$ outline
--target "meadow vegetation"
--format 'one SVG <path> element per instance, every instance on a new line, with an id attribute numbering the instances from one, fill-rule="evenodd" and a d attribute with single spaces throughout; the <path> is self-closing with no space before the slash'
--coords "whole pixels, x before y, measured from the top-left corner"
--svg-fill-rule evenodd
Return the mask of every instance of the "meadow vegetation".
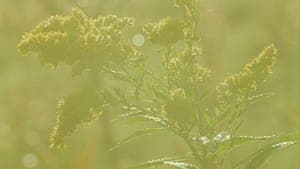
<path id="1" fill-rule="evenodd" d="M 85 12 L 84 8 L 74 7 L 67 13 L 54 15 L 42 21 L 30 31 L 23 34 L 17 46 L 19 53 L 27 58 L 37 57 L 42 65 L 48 69 L 60 72 L 65 71 L 61 78 L 69 78 L 77 81 L 65 95 L 58 99 L 56 109 L 49 109 L 56 112 L 56 121 L 50 134 L 50 150 L 55 152 L 57 156 L 68 153 L 75 153 L 76 145 L 71 144 L 70 138 L 84 140 L 81 136 L 75 135 L 85 131 L 75 131 L 89 124 L 100 134 L 100 138 L 92 144 L 101 148 L 104 155 L 89 157 L 95 159 L 94 163 L 103 162 L 102 164 L 82 164 L 82 168 L 98 168 L 117 169 L 122 168 L 133 169 L 156 168 L 199 169 L 256 169 L 264 167 L 267 160 L 275 153 L 291 146 L 299 147 L 300 135 L 296 130 L 278 133 L 255 132 L 247 133 L 243 126 L 249 116 L 255 108 L 277 96 L 267 81 L 269 77 L 281 61 L 281 53 L 276 42 L 269 42 L 265 46 L 257 47 L 255 56 L 239 62 L 234 62 L 227 64 L 234 68 L 234 73 L 228 73 L 221 76 L 216 73 L 221 68 L 211 63 L 212 57 L 206 52 L 203 31 L 202 11 L 204 2 L 200 0 L 169 0 L 166 6 L 173 9 L 175 14 L 152 18 L 149 22 L 139 21 L 140 17 L 129 17 L 117 14 L 103 14 L 92 17 Z M 180 151 L 160 150 L 160 156 L 153 158 L 145 154 L 153 149 L 169 144 L 175 140 L 179 140 L 175 147 Z M 127 161 L 124 165 L 120 162 L 123 156 L 129 158 L 135 152 L 145 157 L 146 161 L 136 160 L 132 163 Z M 296 158 L 298 152 L 289 153 L 290 148 L 286 153 Z M 144 137 L 156 141 L 151 145 L 151 141 L 143 142 Z M 247 127 L 256 127 L 253 120 Z M 260 118 L 261 114 L 255 114 L 251 117 Z M 264 107 L 262 113 L 272 109 Z M 116 136 L 120 129 L 121 137 Z M 297 164 L 287 168 L 294 169 Z M 28 159 L 34 158 L 27 154 Z M 91 138 L 96 133 L 91 133 Z M 62 86 L 68 88 L 67 84 Z M 265 117 L 271 119 L 275 117 Z"/>

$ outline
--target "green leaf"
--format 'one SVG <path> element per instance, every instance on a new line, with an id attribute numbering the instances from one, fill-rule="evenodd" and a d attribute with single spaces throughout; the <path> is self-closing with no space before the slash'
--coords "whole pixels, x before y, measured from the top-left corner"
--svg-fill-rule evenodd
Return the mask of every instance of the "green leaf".
<path id="1" fill-rule="evenodd" d="M 246 162 L 248 162 L 245 168 L 246 169 L 258 169 L 265 161 L 274 151 L 289 147 L 290 146 L 300 142 L 300 133 L 294 133 L 292 134 L 291 134 L 279 137 L 277 141 L 271 144 L 266 145 L 243 160 L 234 166 L 232 169 L 236 169 L 237 168 L 242 164 Z"/>
<path id="2" fill-rule="evenodd" d="M 147 120 L 162 121 L 161 117 L 155 117 L 153 116 L 154 112 L 152 111 L 157 111 L 156 109 L 150 108 L 142 108 L 134 106 L 123 106 L 122 109 L 123 109 L 123 113 L 112 119 L 110 122 L 113 123 L 123 120 L 130 119 L 128 118 L 133 118 Z M 161 120 L 158 120 L 158 118 L 160 118 Z M 151 117 L 148 115 L 151 114 Z"/>
<path id="3" fill-rule="evenodd" d="M 258 169 L 272 153 L 276 150 L 282 149 L 295 144 L 299 142 L 288 141 L 284 142 L 282 142 L 275 144 L 269 145 L 264 147 L 255 153 L 253 157 L 250 161 L 245 168 L 246 169 Z"/>
<path id="4" fill-rule="evenodd" d="M 134 118 L 142 120 L 149 120 L 156 123 L 157 124 L 161 125 L 159 126 L 169 127 L 168 119 L 160 117 L 156 117 L 154 116 L 148 115 L 142 112 L 131 112 L 126 114 L 120 115 L 112 119 L 111 122 L 112 123 L 122 120 L 128 119 L 130 118 Z"/>
<path id="5" fill-rule="evenodd" d="M 291 134 L 290 134 L 283 136 L 278 139 L 281 141 L 300 141 L 300 133 L 293 133 Z"/>
<path id="6" fill-rule="evenodd" d="M 110 122 L 113 123 L 123 120 L 133 117 L 140 115 L 140 113 L 135 112 L 131 112 L 129 113 L 123 114 L 113 118 Z"/>
<path id="7" fill-rule="evenodd" d="M 178 162 L 170 161 L 167 161 L 163 162 L 164 165 L 179 169 L 198 169 L 198 167 L 193 164 L 184 162 Z"/>
<path id="8" fill-rule="evenodd" d="M 163 166 L 167 166 L 180 169 L 198 169 L 198 167 L 192 164 L 184 162 L 179 162 L 181 161 L 190 158 L 190 156 L 188 155 L 183 155 L 181 156 L 167 157 L 159 159 L 153 160 L 138 164 L 134 166 L 129 167 L 126 169 L 139 169 L 154 168 Z"/>
<path id="9" fill-rule="evenodd" d="M 253 104 L 263 99 L 269 98 L 270 97 L 274 95 L 274 93 L 269 92 L 267 93 L 263 93 L 258 95 L 252 96 L 247 99 L 249 102 L 249 103 Z"/>
<path id="10" fill-rule="evenodd" d="M 112 123 L 120 120 L 124 120 L 126 119 L 133 118 L 139 120 L 144 120 L 153 122 L 158 125 L 164 128 L 168 129 L 174 133 L 174 134 L 178 135 L 182 134 L 181 133 L 177 127 L 171 122 L 166 118 L 162 117 L 155 116 L 151 115 L 148 115 L 142 112 L 137 112 L 139 113 L 134 112 L 132 113 L 130 113 L 119 116 L 115 118 L 111 121 Z"/>
<path id="11" fill-rule="evenodd" d="M 272 139 L 276 137 L 277 136 L 274 135 L 270 136 L 239 136 L 228 139 L 224 141 L 217 145 L 217 153 L 221 153 L 225 151 L 231 151 L 235 148 L 244 144 L 246 144 L 250 142 L 257 141 L 263 141 Z"/>
<path id="12" fill-rule="evenodd" d="M 169 127 L 168 121 L 167 119 L 153 116 L 144 115 L 141 115 L 137 116 L 137 118 L 147 120 L 149 120 L 163 126 L 168 127 Z"/>
<path id="13" fill-rule="evenodd" d="M 140 130 L 136 132 L 135 132 L 129 136 L 122 140 L 118 142 L 115 146 L 110 149 L 110 151 L 112 151 L 118 148 L 122 145 L 134 140 L 140 137 L 144 136 L 151 135 L 161 132 L 166 131 L 166 128 L 145 128 L 147 129 Z"/>

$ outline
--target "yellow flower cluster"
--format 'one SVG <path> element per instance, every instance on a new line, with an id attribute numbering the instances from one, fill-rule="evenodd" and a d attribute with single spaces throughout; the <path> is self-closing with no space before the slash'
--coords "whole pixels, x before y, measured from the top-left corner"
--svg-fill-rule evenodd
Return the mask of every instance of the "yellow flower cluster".
<path id="1" fill-rule="evenodd" d="M 82 123 L 92 122 L 98 118 L 101 114 L 103 110 L 102 106 L 105 102 L 103 97 L 95 88 L 89 87 L 84 87 L 62 100 L 58 103 L 57 120 L 57 125 L 54 129 L 50 136 L 51 144 L 50 146 L 53 148 L 65 148 L 64 139 L 65 137 L 71 135 L 76 128 L 76 126 Z"/>
<path id="2" fill-rule="evenodd" d="M 168 17 L 163 19 L 158 22 L 153 23 L 149 23 L 144 26 L 144 32 L 147 34 L 148 38 L 152 43 L 164 46 L 168 46 L 173 44 L 180 40 L 183 40 L 184 38 L 184 24 L 181 22 L 177 20 L 174 20 Z"/>
<path id="3" fill-rule="evenodd" d="M 198 11 L 199 7 L 199 0 L 173 0 L 175 5 L 175 7 L 182 8 L 184 8 L 187 15 L 190 16 L 194 15 L 200 12 Z"/>
<path id="4" fill-rule="evenodd" d="M 258 85 L 264 82 L 265 82 L 266 78 L 272 73 L 272 69 L 276 59 L 277 51 L 274 46 L 275 45 L 272 45 L 265 47 L 263 51 L 260 53 L 258 57 L 252 59 L 251 62 L 246 65 L 241 72 L 233 74 L 226 78 L 224 82 L 217 88 L 218 96 L 219 101 L 225 102 L 235 98 L 236 99 L 241 99 L 241 96 L 244 100 L 248 96 L 250 92 L 255 91 Z"/>
<path id="5" fill-rule="evenodd" d="M 198 63 L 197 62 L 198 56 L 199 58 L 201 54 L 201 50 L 198 48 L 193 48 L 191 51 L 187 48 L 177 55 L 177 56 L 170 59 L 169 68 L 170 71 L 175 83 L 177 82 L 182 83 L 177 85 L 177 86 L 182 87 L 188 86 L 190 89 L 194 84 L 194 82 L 197 86 L 200 85 L 204 80 L 204 79 L 210 76 L 211 70 Z"/>
<path id="6" fill-rule="evenodd" d="M 198 1 L 199 0 L 173 0 L 176 7 L 193 8 L 191 7 L 196 4 L 194 3 Z"/>
<path id="7" fill-rule="evenodd" d="M 205 78 L 209 77 L 211 73 L 211 70 L 199 64 L 195 64 L 194 66 L 194 70 L 195 78 L 197 84 L 203 83 Z"/>
<path id="8" fill-rule="evenodd" d="M 29 53 L 37 53 L 43 63 L 56 66 L 60 63 L 68 64 L 72 66 L 73 73 L 79 73 L 86 69 L 96 68 L 104 64 L 108 61 L 122 61 L 127 54 L 139 55 L 139 54 L 128 42 L 121 39 L 121 36 L 124 29 L 134 24 L 134 19 L 125 17 L 124 18 L 120 18 L 114 15 L 100 16 L 94 19 L 87 17 L 79 8 L 74 8 L 70 15 L 64 16 L 57 15 L 49 18 L 34 28 L 31 32 L 24 34 L 18 46 L 20 52 L 25 55 Z M 127 51 L 128 48 L 132 51 Z"/>

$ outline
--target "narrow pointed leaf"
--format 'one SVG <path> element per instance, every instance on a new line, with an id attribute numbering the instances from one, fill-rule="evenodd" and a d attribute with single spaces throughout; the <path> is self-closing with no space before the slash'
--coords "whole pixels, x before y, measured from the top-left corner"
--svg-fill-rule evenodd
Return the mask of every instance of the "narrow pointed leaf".
<path id="1" fill-rule="evenodd" d="M 231 151 L 235 148 L 248 143 L 255 141 L 264 141 L 272 139 L 276 137 L 277 136 L 274 135 L 270 136 L 239 136 L 231 138 L 220 143 L 217 147 L 217 152 L 220 153 L 221 153 L 227 150 L 227 151 Z"/>
<path id="2" fill-rule="evenodd" d="M 252 96 L 247 99 L 251 104 L 253 104 L 263 99 L 265 99 L 270 97 L 274 95 L 275 94 L 270 92 L 268 93 L 262 93 L 258 95 Z"/>
<path id="3" fill-rule="evenodd" d="M 122 140 L 118 142 L 115 146 L 110 149 L 110 151 L 116 150 L 115 149 L 120 147 L 122 145 L 139 138 L 140 137 L 150 135 L 156 134 L 160 132 L 166 131 L 166 128 L 149 128 L 141 130 L 140 130 L 134 133 Z"/>
<path id="4" fill-rule="evenodd" d="M 184 162 L 178 162 L 170 161 L 166 161 L 162 163 L 166 166 L 168 166 L 179 169 L 198 169 L 198 167 L 193 164 Z"/>
<path id="5" fill-rule="evenodd" d="M 139 115 L 141 114 L 136 112 L 133 112 L 129 113 L 123 114 L 113 118 L 110 122 L 113 123 L 126 119 L 137 116 L 138 115 Z"/>
<path id="6" fill-rule="evenodd" d="M 185 163 L 187 167 L 196 167 L 192 164 L 187 163 L 179 162 L 186 159 L 191 158 L 189 155 L 183 155 L 181 156 L 167 157 L 154 160 L 149 161 L 132 166 L 127 168 L 128 169 L 142 169 L 153 168 L 157 167 L 166 166 L 175 167 L 176 163 L 177 165 L 177 169 L 179 166 L 183 167 Z M 195 168 L 178 168 L 181 169 L 197 169 L 197 167 Z"/>
<path id="7" fill-rule="evenodd" d="M 246 169 L 258 169 L 272 153 L 276 150 L 282 149 L 290 146 L 293 145 L 299 142 L 286 141 L 288 142 L 281 142 L 279 143 L 266 146 L 258 151 L 259 152 L 256 152 L 252 159 L 250 161 L 245 168 Z"/>
<path id="8" fill-rule="evenodd" d="M 116 117 L 111 120 L 111 123 L 117 122 L 118 121 L 127 119 L 132 118 L 143 120 L 146 120 L 154 122 L 157 124 L 161 125 L 162 126 L 168 127 L 169 126 L 168 124 L 168 120 L 160 117 L 157 117 L 144 114 L 135 112 L 131 112 L 133 113 L 129 113 L 121 115 L 120 115 Z"/>
<path id="9" fill-rule="evenodd" d="M 263 147 L 246 158 L 234 166 L 232 169 L 236 169 L 237 168 L 241 165 L 247 162 L 248 162 L 245 168 L 246 169 L 258 169 L 265 161 L 274 151 L 289 147 L 290 146 L 300 142 L 300 133 L 294 133 L 292 134 L 287 135 L 279 137 L 278 137 L 277 141 L 271 144 L 269 144 Z"/>

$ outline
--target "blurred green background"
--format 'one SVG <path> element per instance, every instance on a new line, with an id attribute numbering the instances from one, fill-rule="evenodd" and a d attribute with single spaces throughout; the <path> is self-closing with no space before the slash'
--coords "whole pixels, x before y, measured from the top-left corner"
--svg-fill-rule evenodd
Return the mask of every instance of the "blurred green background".
<path id="1" fill-rule="evenodd" d="M 27 0 L 0 0 L 0 169 L 24 169 L 28 168 L 45 169 L 106 169 L 107 151 L 101 145 L 101 122 L 80 126 L 76 133 L 66 140 L 70 147 L 64 151 L 49 150 L 49 134 L 55 124 L 55 110 L 57 101 L 62 97 L 72 92 L 76 86 L 85 77 L 78 77 L 72 78 L 69 68 L 63 66 L 57 70 L 52 70 L 44 68 L 36 57 L 24 57 L 17 53 L 16 45 L 24 32 L 29 31 L 42 20 L 52 15 L 68 13 L 72 7 L 78 5 L 90 16 L 103 15 L 112 13 L 124 16 L 136 16 L 137 26 L 133 33 L 141 33 L 142 25 L 150 21 L 154 21 L 167 16 L 179 16 L 183 13 L 172 6 L 171 1 L 164 0 Z M 221 81 L 227 72 L 236 72 L 266 45 L 274 42 L 279 51 L 279 58 L 273 74 L 267 83 L 260 90 L 265 91 L 272 91 L 276 94 L 269 99 L 265 100 L 250 108 L 245 117 L 244 124 L 239 133 L 243 135 L 269 135 L 300 131 L 300 94 L 299 17 L 299 0 L 255 0 L 249 1 L 219 0 L 202 0 L 201 7 L 201 26 L 203 58 L 213 71 L 213 81 Z M 153 159 L 168 155 L 175 155 L 187 150 L 180 140 L 170 134 L 161 134 L 154 136 L 142 138 L 126 145 L 115 152 L 115 162 L 119 169 L 149 159 Z M 263 167 L 265 169 L 300 169 L 300 147 L 296 146 L 273 155 Z M 111 126 L 116 140 L 139 128 L 140 124 L 127 125 L 124 123 Z M 229 163 L 233 163 L 258 145 L 251 145 L 238 152 L 234 152 Z M 142 48 L 149 52 L 150 44 L 146 42 Z M 151 50 L 147 55 L 156 55 Z"/>

